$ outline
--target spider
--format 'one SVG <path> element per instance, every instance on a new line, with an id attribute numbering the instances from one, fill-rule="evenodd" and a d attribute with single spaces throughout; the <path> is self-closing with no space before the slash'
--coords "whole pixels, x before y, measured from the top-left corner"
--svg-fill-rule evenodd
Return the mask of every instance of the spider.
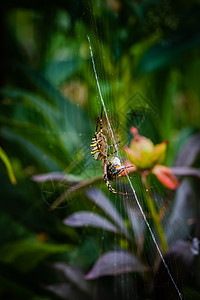
<path id="1" fill-rule="evenodd" d="M 109 156 L 110 156 L 118 151 L 115 151 L 111 153 L 108 155 L 107 154 L 108 149 L 114 146 L 114 144 L 109 146 L 107 144 L 107 138 L 103 133 L 103 123 L 102 118 L 103 112 L 103 108 L 102 106 L 101 113 L 101 117 L 97 119 L 95 134 L 90 145 L 91 153 L 95 160 L 100 160 L 102 161 Z M 98 133 L 98 125 L 100 125 L 100 130 Z M 116 143 L 119 144 L 119 143 L 120 142 Z"/>
<path id="2" fill-rule="evenodd" d="M 109 154 L 107 154 L 108 149 L 116 145 L 117 144 L 115 144 L 108 146 L 107 143 L 107 138 L 103 133 L 103 120 L 102 122 L 103 106 L 101 110 L 101 115 L 100 120 L 98 116 L 95 133 L 90 146 L 92 156 L 97 160 L 101 160 L 104 166 L 104 180 L 109 190 L 113 193 L 121 194 L 123 195 L 127 195 L 127 193 L 118 192 L 110 185 L 109 180 L 110 180 L 114 181 L 126 168 L 130 168 L 128 167 L 123 166 L 120 161 L 118 157 L 113 157 L 109 162 L 107 158 L 117 152 L 118 151 L 115 151 Z M 100 123 L 100 130 L 98 133 L 98 127 Z M 120 142 L 116 143 L 119 144 Z"/>

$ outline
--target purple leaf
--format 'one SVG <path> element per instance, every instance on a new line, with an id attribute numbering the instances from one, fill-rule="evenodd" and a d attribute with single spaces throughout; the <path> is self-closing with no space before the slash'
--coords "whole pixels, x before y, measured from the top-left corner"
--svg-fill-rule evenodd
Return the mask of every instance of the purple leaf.
<path id="1" fill-rule="evenodd" d="M 63 263 L 54 263 L 53 266 L 54 269 L 60 272 L 64 275 L 65 280 L 66 280 L 75 285 L 80 290 L 81 290 L 86 293 L 90 294 L 91 290 L 91 284 L 85 280 L 83 270 L 79 267 L 75 265 L 70 265 Z"/>
<path id="2" fill-rule="evenodd" d="M 196 134 L 188 139 L 182 148 L 176 160 L 175 165 L 176 166 L 180 166 L 184 165 L 185 166 L 189 166 L 193 164 L 198 156 L 200 152 L 200 134 Z"/>
<path id="3" fill-rule="evenodd" d="M 82 179 L 78 177 L 73 175 L 66 174 L 62 172 L 50 172 L 52 173 L 48 173 L 37 175 L 32 176 L 31 180 L 38 182 L 42 182 L 55 181 L 60 182 L 60 181 L 64 183 L 73 184 L 77 183 Z"/>
<path id="4" fill-rule="evenodd" d="M 89 198 L 92 201 L 104 211 L 115 223 L 125 234 L 128 238 L 129 235 L 126 227 L 124 226 L 123 221 L 123 220 L 120 215 L 116 209 L 109 200 L 101 191 L 96 188 L 92 188 L 88 190 L 87 189 L 86 194 Z"/>
<path id="5" fill-rule="evenodd" d="M 125 251 L 119 250 L 121 251 L 112 251 L 108 252 L 99 258 L 93 267 L 90 271 L 85 277 L 87 279 L 94 279 L 102 276 L 109 275 L 114 275 L 121 274 L 129 272 L 143 272 L 147 270 L 147 267 L 143 266 L 137 258 L 131 254 Z"/>
<path id="6" fill-rule="evenodd" d="M 44 287 L 45 289 L 53 293 L 57 296 L 63 299 L 70 300 L 78 299 L 83 300 L 88 300 L 88 295 L 86 295 L 80 291 L 78 290 L 72 285 L 68 283 L 58 283 L 60 284 L 56 284 L 45 286 Z"/>
<path id="7" fill-rule="evenodd" d="M 166 255 L 166 256 L 170 256 L 172 255 L 181 261 L 180 265 L 184 264 L 190 267 L 193 262 L 196 255 L 197 257 L 199 253 L 199 242 L 198 238 L 194 237 L 192 241 L 178 240 L 173 244 L 171 246 L 169 250 Z"/>
<path id="8" fill-rule="evenodd" d="M 197 238 L 193 238 L 192 242 L 183 240 L 176 240 L 175 243 L 171 245 L 168 252 L 164 254 L 165 261 L 169 268 L 173 278 L 181 291 L 183 284 L 188 282 L 187 280 L 191 275 L 194 270 L 195 261 L 195 257 L 199 254 L 199 242 Z M 171 299 L 179 299 L 177 292 L 174 288 L 174 284 L 169 279 L 169 275 L 162 261 L 161 262 L 157 269 L 155 276 L 154 291 L 157 299 L 169 299 L 169 294 L 171 297 Z"/>
<path id="9" fill-rule="evenodd" d="M 200 170 L 199 170 L 195 168 L 184 166 L 179 166 L 175 167 L 171 167 L 170 169 L 174 175 L 179 176 L 192 176 L 199 177 L 200 179 Z"/>
<path id="10" fill-rule="evenodd" d="M 187 225 L 187 222 L 190 221 L 194 220 L 195 210 L 194 202 L 195 196 L 195 192 L 188 179 L 184 178 L 181 182 L 176 192 L 173 209 L 171 212 L 171 214 L 167 220 L 166 218 L 165 231 L 166 237 L 169 245 L 171 244 L 179 238 L 180 239 L 184 239 L 189 235 L 190 235 L 191 226 Z"/>
<path id="11" fill-rule="evenodd" d="M 131 225 L 132 229 L 134 233 L 134 235 L 137 241 L 142 237 L 145 231 L 146 226 L 143 218 L 139 210 L 138 209 L 134 209 L 130 208 L 129 211 L 127 208 L 127 212 Z"/>
<path id="12" fill-rule="evenodd" d="M 50 291 L 56 295 L 64 299 L 71 300 L 77 300 L 75 299 L 86 300 L 94 299 L 97 300 L 103 300 L 101 299 L 108 300 L 115 298 L 114 286 L 106 286 L 102 282 L 97 280 L 96 282 L 85 280 L 83 270 L 79 267 L 75 265 L 70 265 L 60 262 L 52 264 L 55 271 L 59 272 L 61 276 L 59 276 L 63 282 L 61 283 L 44 286 L 44 288 Z M 134 283 L 130 277 L 126 284 L 126 292 L 127 288 L 130 296 L 133 290 Z M 113 284 L 119 288 L 121 287 L 121 283 L 116 282 Z M 135 289 L 134 294 L 135 296 Z"/>
<path id="13" fill-rule="evenodd" d="M 143 235 L 145 228 L 146 228 L 143 216 L 142 216 L 137 204 L 136 201 L 133 201 L 128 197 L 126 201 L 123 201 L 124 206 L 128 216 L 128 218 L 130 222 L 131 227 L 134 233 L 135 238 L 137 241 L 140 240 Z M 137 245 L 139 246 L 139 242 Z"/>
<path id="14" fill-rule="evenodd" d="M 121 233 L 120 232 L 116 226 L 103 217 L 97 214 L 91 213 L 93 212 L 82 211 L 81 212 L 77 212 L 71 215 L 63 221 L 64 224 L 69 226 L 76 227 L 88 226 L 98 228 L 102 228 L 100 229 L 106 230 L 117 233 Z"/>

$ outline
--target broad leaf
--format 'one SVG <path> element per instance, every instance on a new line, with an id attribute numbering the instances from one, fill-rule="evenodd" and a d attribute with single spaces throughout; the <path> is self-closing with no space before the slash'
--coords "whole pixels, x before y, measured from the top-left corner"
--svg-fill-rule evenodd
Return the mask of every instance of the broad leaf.
<path id="1" fill-rule="evenodd" d="M 178 156 L 175 162 L 175 166 L 191 166 L 195 161 L 198 157 L 200 153 L 200 134 L 197 134 L 191 137 L 186 141 L 178 155 Z"/>
<path id="2" fill-rule="evenodd" d="M 139 72 L 143 74 L 154 71 L 163 67 L 173 62 L 178 58 L 179 58 L 181 54 L 195 46 L 200 45 L 200 34 L 198 33 L 184 31 L 182 32 L 178 31 L 175 35 L 166 37 L 161 43 L 160 40 L 147 51 L 141 60 L 138 68 Z M 179 36 L 177 39 L 177 35 Z"/>
<path id="3" fill-rule="evenodd" d="M 14 240 L 16 241 L 16 240 L 33 237 L 33 233 L 30 231 L 19 222 L 14 219 L 11 215 L 4 213 L 0 213 L 0 230 L 1 234 L 0 239 L 0 244 L 7 243 Z M 9 227 L 9 231 L 8 229 Z"/>
<path id="4" fill-rule="evenodd" d="M 83 270 L 81 270 L 81 268 L 75 265 L 70 265 L 62 263 L 54 263 L 53 266 L 54 269 L 62 273 L 62 274 L 65 278 L 65 280 L 67 280 L 73 284 L 77 286 L 78 289 L 83 291 L 88 294 L 90 294 L 91 290 L 91 283 L 85 280 Z"/>
<path id="5" fill-rule="evenodd" d="M 32 180 L 36 182 L 45 182 L 52 181 L 61 182 L 69 184 L 74 184 L 80 182 L 82 178 L 79 176 L 74 175 L 70 174 L 66 174 L 62 172 L 50 172 L 52 173 L 48 173 L 37 175 L 32 176 Z"/>
<path id="6" fill-rule="evenodd" d="M 123 220 L 120 215 L 116 209 L 109 200 L 99 189 L 93 188 L 88 190 L 87 191 L 86 193 L 90 200 L 92 201 L 104 211 L 106 215 L 108 215 L 123 232 L 128 236 L 128 232 L 126 227 L 124 226 L 123 221 Z"/>
<path id="7" fill-rule="evenodd" d="M 12 276 L 5 276 L 1 274 L 0 275 L 0 295 L 2 299 L 7 299 L 9 293 L 9 299 L 21 299 L 40 300 L 50 300 L 50 298 L 37 295 L 36 293 L 23 283 L 21 282 L 19 277 L 19 282 L 16 280 L 9 278 Z"/>
<path id="8" fill-rule="evenodd" d="M 47 63 L 44 70 L 44 74 L 47 79 L 56 86 L 59 85 L 71 77 L 77 70 L 80 65 L 81 61 L 76 59 L 77 60 L 59 61 L 51 61 Z"/>
<path id="9" fill-rule="evenodd" d="M 116 233 L 120 233 L 119 229 L 109 221 L 103 217 L 97 214 L 91 213 L 93 212 L 82 211 L 73 214 L 67 218 L 63 221 L 64 224 L 69 226 L 76 227 L 88 226 L 102 229 L 103 230 L 107 230 Z"/>
<path id="10" fill-rule="evenodd" d="M 26 149 L 26 156 L 30 158 L 30 161 L 34 161 L 41 164 L 41 165 L 45 166 L 45 169 L 50 170 L 59 170 L 61 169 L 60 165 L 64 167 L 64 161 L 60 161 L 56 162 L 57 160 L 58 159 L 54 160 L 54 156 L 53 153 L 49 154 L 42 149 L 39 149 L 39 147 L 37 147 L 37 143 L 35 144 L 33 140 L 28 140 L 16 133 L 11 129 L 7 128 L 3 128 L 1 131 L 2 136 L 9 141 L 13 143 L 15 142 L 18 146 L 19 143 L 22 149 Z M 24 155 L 24 153 L 21 154 Z"/>
<path id="11" fill-rule="evenodd" d="M 195 192 L 190 183 L 188 179 L 183 179 L 178 188 L 175 196 L 173 209 L 171 212 L 171 214 L 165 222 L 165 232 L 167 240 L 169 245 L 179 238 L 185 239 L 190 233 L 191 227 L 187 224 L 189 220 L 194 218 L 195 211 L 194 202 L 195 196 Z"/>
<path id="12" fill-rule="evenodd" d="M 180 240 L 175 241 L 175 243 L 171 245 L 168 252 L 164 256 L 165 261 L 176 284 L 179 288 L 180 292 L 186 280 L 190 275 L 194 269 L 195 258 L 199 253 L 199 245 L 198 247 L 199 242 L 197 238 L 194 238 L 192 242 L 188 241 Z M 156 299 L 168 299 L 169 295 L 174 299 L 179 299 L 178 295 L 178 291 L 175 289 L 174 285 L 170 279 L 169 281 L 169 275 L 167 270 L 162 261 L 161 261 L 156 273 L 154 287 L 155 291 Z"/>
<path id="13" fill-rule="evenodd" d="M 25 239 L 12 242 L 6 244 L 0 248 L 0 261 L 4 263 L 12 264 L 21 271 L 26 272 L 34 267 L 50 255 L 61 252 L 71 251 L 72 247 L 68 245 L 59 245 L 39 242 L 38 240 L 32 239 Z"/>
<path id="14" fill-rule="evenodd" d="M 140 212 L 136 205 L 136 200 L 134 203 L 129 200 L 128 201 L 124 201 L 125 208 L 127 212 L 131 226 L 137 242 L 137 246 L 139 243 L 139 242 L 142 238 L 146 227 L 145 224 L 143 217 Z"/>
<path id="15" fill-rule="evenodd" d="M 45 289 L 51 292 L 57 296 L 62 299 L 71 300 L 79 299 L 82 300 L 90 300 L 91 298 L 80 291 L 69 283 L 60 283 L 58 284 L 53 284 L 46 286 L 44 286 Z"/>
<path id="16" fill-rule="evenodd" d="M 9 129 L 4 127 L 1 131 L 2 136 L 10 141 L 15 142 L 18 144 L 28 152 L 27 155 L 33 156 L 37 162 L 39 162 L 47 166 L 51 170 L 59 170 L 63 165 L 63 158 L 65 157 L 66 161 L 68 160 L 68 156 L 65 150 L 57 148 L 57 142 L 50 137 L 47 133 L 43 131 L 43 135 L 39 129 L 39 131 L 32 129 L 30 124 L 28 124 L 28 127 L 20 131 L 20 127 L 15 127 L 13 130 L 12 125 Z M 50 145 L 50 149 L 48 146 L 46 145 Z"/>
<path id="17" fill-rule="evenodd" d="M 129 272 L 143 272 L 147 270 L 147 268 L 141 264 L 141 263 L 136 257 L 129 253 L 124 251 L 111 251 L 104 254 L 104 255 L 99 258 L 93 267 L 90 271 L 85 277 L 87 279 L 94 279 L 103 276 L 110 275 L 114 275 L 121 274 Z"/>
<path id="18" fill-rule="evenodd" d="M 198 169 L 185 166 L 179 166 L 175 167 L 171 167 L 170 169 L 174 175 L 179 176 L 192 176 L 200 178 L 200 170 Z"/>

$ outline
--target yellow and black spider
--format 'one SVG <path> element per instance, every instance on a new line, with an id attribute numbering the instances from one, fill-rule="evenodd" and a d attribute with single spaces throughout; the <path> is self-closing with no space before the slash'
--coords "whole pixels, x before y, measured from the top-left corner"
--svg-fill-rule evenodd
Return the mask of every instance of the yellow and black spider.
<path id="1" fill-rule="evenodd" d="M 110 148 L 114 146 L 114 144 L 109 146 L 107 144 L 107 138 L 103 133 L 103 122 L 102 120 L 103 108 L 102 106 L 101 113 L 101 117 L 97 119 L 95 134 L 90 145 L 91 153 L 95 160 L 100 160 L 102 161 L 109 156 L 117 152 L 116 150 L 108 155 L 107 154 L 108 148 Z M 100 130 L 98 133 L 98 127 L 100 124 Z"/>
<path id="2" fill-rule="evenodd" d="M 103 108 L 102 106 L 101 113 L 101 117 L 97 119 L 96 130 L 90 146 L 92 155 L 95 159 L 96 160 L 101 160 L 104 166 L 104 180 L 109 190 L 113 193 L 121 194 L 124 195 L 128 195 L 125 193 L 119 192 L 117 191 L 110 185 L 109 180 L 110 180 L 114 181 L 127 167 L 123 166 L 118 158 L 116 157 L 112 158 L 109 162 L 107 158 L 117 152 L 118 151 L 115 151 L 109 154 L 107 154 L 108 149 L 116 145 L 113 145 L 115 144 L 108 146 L 107 143 L 107 138 L 103 133 L 103 122 L 102 120 Z M 100 130 L 98 133 L 98 127 L 100 123 Z"/>

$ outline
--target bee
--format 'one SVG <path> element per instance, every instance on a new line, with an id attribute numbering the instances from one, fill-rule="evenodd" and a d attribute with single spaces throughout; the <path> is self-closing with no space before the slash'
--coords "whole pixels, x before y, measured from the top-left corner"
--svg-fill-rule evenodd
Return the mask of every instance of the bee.
<path id="1" fill-rule="evenodd" d="M 119 175 L 128 167 L 125 167 L 125 166 L 121 164 L 120 159 L 118 157 L 114 157 L 108 162 L 107 167 L 107 174 L 108 180 L 115 181 L 118 176 L 119 178 Z"/>
<path id="2" fill-rule="evenodd" d="M 104 180 L 110 192 L 125 195 L 127 195 L 127 193 L 118 192 L 110 185 L 109 180 L 114 181 L 124 170 L 129 167 L 127 167 L 123 166 L 120 161 L 118 157 L 113 157 L 109 162 L 108 157 L 110 156 L 117 152 L 117 151 L 111 152 L 113 153 L 108 154 L 108 149 L 116 145 L 117 144 L 115 144 L 108 146 L 107 142 L 107 138 L 103 133 L 103 123 L 102 119 L 103 111 L 103 107 L 102 107 L 101 111 L 101 115 L 97 120 L 95 133 L 93 138 L 92 139 L 90 146 L 91 153 L 95 160 L 99 160 L 103 163 L 104 169 Z M 100 124 L 100 130 L 98 133 L 98 128 Z M 119 144 L 120 142 L 116 143 Z"/>

